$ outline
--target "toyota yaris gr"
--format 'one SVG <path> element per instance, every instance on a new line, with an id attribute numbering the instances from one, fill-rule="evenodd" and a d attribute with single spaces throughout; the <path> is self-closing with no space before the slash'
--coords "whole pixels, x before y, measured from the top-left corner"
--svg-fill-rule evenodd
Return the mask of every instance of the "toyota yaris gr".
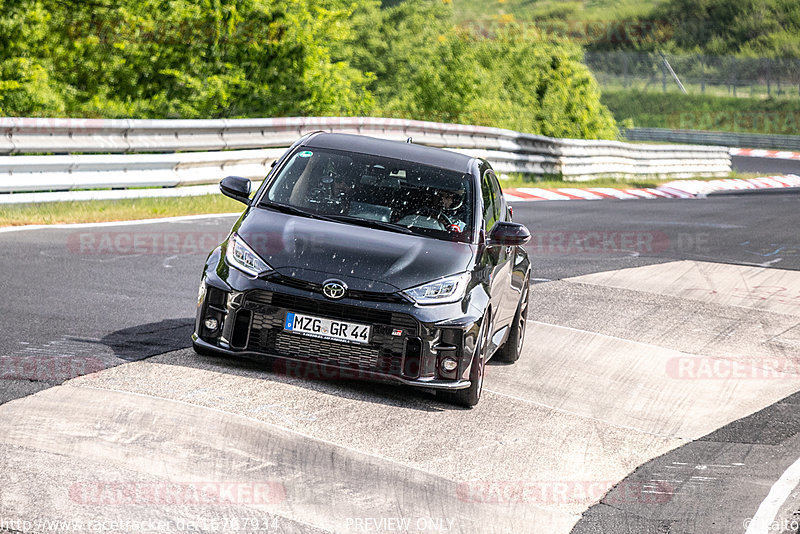
<path id="1" fill-rule="evenodd" d="M 228 176 L 219 184 L 223 193 L 248 205 L 225 241 L 210 253 L 202 275 L 193 343 L 197 353 L 266 357 L 287 364 L 311 365 L 336 376 L 389 381 L 436 390 L 436 395 L 453 404 L 474 406 L 480 399 L 486 362 L 493 357 L 509 362 L 517 361 L 522 350 L 528 309 L 530 263 L 523 246 L 531 236 L 524 226 L 514 223 L 495 174 L 487 161 L 445 150 L 362 136 L 319 132 L 300 138 L 276 163 L 254 196 L 248 179 Z"/>

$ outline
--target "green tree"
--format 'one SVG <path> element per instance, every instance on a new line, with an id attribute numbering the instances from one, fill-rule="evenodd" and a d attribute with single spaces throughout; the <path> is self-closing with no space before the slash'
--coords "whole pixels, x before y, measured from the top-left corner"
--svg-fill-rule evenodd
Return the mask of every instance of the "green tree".
<path id="1" fill-rule="evenodd" d="M 4 114 L 160 118 L 257 117 L 300 115 L 374 115 L 497 126 L 556 136 L 613 137 L 616 130 L 608 112 L 600 105 L 598 92 L 575 47 L 528 38 L 511 24 L 488 36 L 455 26 L 451 5 L 442 0 L 410 0 L 383 8 L 379 0 L 86 0 L 0 0 L 0 108 Z"/>
<path id="2" fill-rule="evenodd" d="M 408 118 L 503 127 L 545 135 L 596 138 L 614 138 L 617 133 L 612 116 L 601 103 L 597 85 L 582 61 L 580 48 L 566 43 L 551 43 L 524 32 L 522 27 L 512 22 L 496 25 L 492 34 L 454 25 L 451 7 L 439 0 L 408 0 L 389 8 L 377 9 L 377 2 L 370 3 L 354 14 L 355 26 L 354 39 L 347 43 L 348 59 L 362 71 L 373 73 L 375 77 L 369 88 L 375 96 L 379 114 Z"/>
<path id="3" fill-rule="evenodd" d="M 179 117 L 276 116 L 291 114 L 343 114 L 369 111 L 373 102 L 366 86 L 370 78 L 345 63 L 331 61 L 329 44 L 348 37 L 347 10 L 335 5 L 330 9 L 310 0 L 126 0 L 96 4 L 65 0 L 25 0 L 11 16 L 2 17 L 4 26 L 34 28 L 23 44 L 13 44 L 14 39 L 5 39 L 2 58 L 32 57 L 52 72 L 51 81 L 67 95 L 66 112 L 110 116 Z M 42 14 L 36 21 L 31 15 L 20 15 L 28 12 Z M 3 31 L 7 37 L 26 33 Z"/>
<path id="4" fill-rule="evenodd" d="M 4 2 L 0 0 L 0 52 L 0 114 L 33 115 L 62 114 L 66 111 L 65 98 L 69 92 L 66 87 L 50 76 L 53 67 L 49 59 L 51 39 L 47 29 L 52 16 L 41 6 L 24 2 Z"/>

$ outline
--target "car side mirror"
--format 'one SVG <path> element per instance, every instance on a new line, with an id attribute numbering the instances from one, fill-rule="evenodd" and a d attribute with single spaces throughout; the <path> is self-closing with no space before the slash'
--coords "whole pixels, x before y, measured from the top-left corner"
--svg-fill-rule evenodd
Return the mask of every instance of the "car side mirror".
<path id="1" fill-rule="evenodd" d="M 487 246 L 518 246 L 523 245 L 529 241 L 531 237 L 529 230 L 523 224 L 503 221 L 499 221 L 494 226 L 489 234 L 487 241 Z"/>
<path id="2" fill-rule="evenodd" d="M 251 187 L 251 180 L 237 176 L 229 176 L 220 181 L 220 189 L 223 194 L 238 201 L 249 204 L 249 198 Z"/>

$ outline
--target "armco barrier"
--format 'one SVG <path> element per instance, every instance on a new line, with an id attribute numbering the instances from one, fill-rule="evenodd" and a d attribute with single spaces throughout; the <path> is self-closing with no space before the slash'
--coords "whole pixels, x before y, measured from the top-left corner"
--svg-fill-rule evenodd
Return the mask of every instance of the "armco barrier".
<path id="1" fill-rule="evenodd" d="M 794 135 L 779 135 L 710 131 L 688 130 L 676 130 L 656 128 L 631 128 L 623 131 L 623 135 L 629 140 L 696 144 L 720 146 L 751 148 L 761 148 L 800 151 L 800 136 Z"/>
<path id="2" fill-rule="evenodd" d="M 488 159 L 499 173 L 517 172 L 541 175 L 562 175 L 567 179 L 579 181 L 600 176 L 657 176 L 678 178 L 688 176 L 721 176 L 730 172 L 730 157 L 727 148 L 706 146 L 658 145 L 641 145 L 612 141 L 560 139 L 526 134 L 504 129 L 397 119 L 354 117 L 182 120 L 0 118 L 0 183 L 0 193 L 156 186 L 168 187 L 213 183 L 229 173 L 259 179 L 266 174 L 270 163 L 301 135 L 317 130 L 353 133 L 398 140 L 412 138 L 415 143 L 451 149 Z"/>
<path id="3" fill-rule="evenodd" d="M 226 175 L 237 175 L 259 180 L 267 174 L 271 162 L 283 153 L 282 149 L 253 150 L 162 154 L 37 156 L 20 156 L 0 157 L 0 193 L 11 192 L 146 187 L 172 187 L 183 185 L 207 184 L 217 182 Z"/>

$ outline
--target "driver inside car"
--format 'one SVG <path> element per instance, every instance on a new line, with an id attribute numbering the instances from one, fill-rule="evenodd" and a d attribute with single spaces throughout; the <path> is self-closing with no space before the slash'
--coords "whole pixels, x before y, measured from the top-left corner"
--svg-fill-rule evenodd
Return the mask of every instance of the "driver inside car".
<path id="1" fill-rule="evenodd" d="M 329 173 L 322 180 L 323 187 L 328 189 L 327 193 L 331 202 L 331 206 L 338 214 L 345 214 L 348 212 L 354 187 L 353 181 L 344 173 L 339 168 L 334 171 Z"/>
<path id="2" fill-rule="evenodd" d="M 350 180 L 342 174 L 333 174 L 329 177 L 332 179 L 331 188 L 331 196 L 335 199 L 348 199 L 352 190 L 354 185 L 351 180 Z"/>
<path id="3" fill-rule="evenodd" d="M 447 230 L 457 233 L 464 232 L 465 224 L 461 217 L 460 211 L 464 203 L 464 189 L 457 190 L 442 190 L 438 192 L 438 196 L 440 203 L 440 211 L 438 217 Z"/>

